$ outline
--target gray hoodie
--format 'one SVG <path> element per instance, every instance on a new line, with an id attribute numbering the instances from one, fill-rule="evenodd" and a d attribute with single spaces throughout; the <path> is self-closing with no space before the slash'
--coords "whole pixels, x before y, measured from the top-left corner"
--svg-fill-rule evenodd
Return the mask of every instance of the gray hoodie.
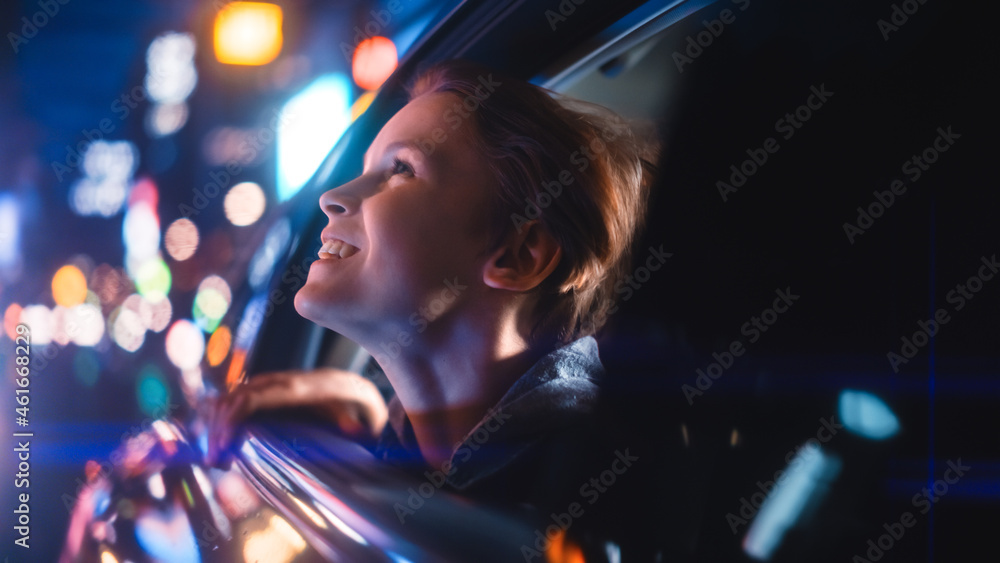
<path id="1" fill-rule="evenodd" d="M 601 382 L 605 372 L 599 358 L 597 341 L 588 335 L 553 351 L 540 359 L 516 381 L 500 400 L 454 449 L 450 460 L 439 468 L 447 477 L 446 483 L 456 491 L 465 491 L 501 474 L 504 470 L 534 453 L 546 439 L 591 415 L 596 408 Z M 411 424 L 397 398 L 393 397 L 389 403 L 389 420 L 375 449 L 375 456 L 397 465 L 424 470 L 428 467 L 420 454 Z"/>

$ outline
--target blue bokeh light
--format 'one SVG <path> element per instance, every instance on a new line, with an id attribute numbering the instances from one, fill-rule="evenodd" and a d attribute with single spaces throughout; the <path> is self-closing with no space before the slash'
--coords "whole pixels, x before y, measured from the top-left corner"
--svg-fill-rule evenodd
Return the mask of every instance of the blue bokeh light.
<path id="1" fill-rule="evenodd" d="M 840 393 L 838 411 L 842 422 L 847 430 L 863 437 L 875 440 L 883 440 L 891 437 L 898 433 L 900 425 L 897 417 L 884 401 L 869 392 L 851 390 L 845 390 Z"/>

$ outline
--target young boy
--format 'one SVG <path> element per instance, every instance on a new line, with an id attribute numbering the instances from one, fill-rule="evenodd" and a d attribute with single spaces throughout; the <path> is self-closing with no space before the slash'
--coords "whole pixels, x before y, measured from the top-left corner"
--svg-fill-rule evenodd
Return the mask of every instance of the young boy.
<path id="1" fill-rule="evenodd" d="M 322 233 L 323 246 L 294 302 L 299 314 L 356 342 L 375 356 L 396 393 L 387 409 L 371 382 L 339 370 L 257 376 L 221 400 L 214 419 L 209 458 L 216 458 L 231 440 L 233 429 L 245 416 L 262 409 L 295 405 L 318 406 L 348 434 L 377 439 L 373 449 L 379 458 L 421 469 L 442 469 L 451 489 L 475 496 L 541 504 L 556 498 L 539 490 L 545 474 L 561 471 L 553 456 L 579 449 L 598 398 L 603 371 L 593 335 L 614 305 L 614 288 L 630 265 L 630 249 L 643 223 L 655 146 L 640 141 L 619 117 L 587 103 L 560 99 L 537 87 L 465 62 L 447 62 L 429 69 L 411 87 L 409 102 L 381 129 L 365 156 L 361 176 L 322 195 L 319 204 L 329 221 Z"/>

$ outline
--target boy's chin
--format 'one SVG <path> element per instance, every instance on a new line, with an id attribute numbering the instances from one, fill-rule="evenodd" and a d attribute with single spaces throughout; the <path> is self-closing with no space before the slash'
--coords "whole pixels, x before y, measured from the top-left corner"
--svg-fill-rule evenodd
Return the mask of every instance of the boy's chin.
<path id="1" fill-rule="evenodd" d="M 326 326 L 325 317 L 330 317 L 334 307 L 333 305 L 314 298 L 309 294 L 313 293 L 307 285 L 296 293 L 294 300 L 294 307 L 297 313 L 304 318 L 320 325 Z"/>
<path id="2" fill-rule="evenodd" d="M 294 297 L 294 307 L 297 313 L 304 318 L 326 328 L 349 337 L 348 333 L 353 332 L 345 321 L 344 312 L 339 304 L 330 302 L 328 296 L 322 295 L 312 295 L 309 286 L 304 286 Z"/>

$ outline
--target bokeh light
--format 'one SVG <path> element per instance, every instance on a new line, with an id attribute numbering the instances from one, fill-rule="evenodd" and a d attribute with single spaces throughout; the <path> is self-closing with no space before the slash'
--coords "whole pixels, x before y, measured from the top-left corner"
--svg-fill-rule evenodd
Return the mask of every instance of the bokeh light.
<path id="1" fill-rule="evenodd" d="M 20 321 L 23 308 L 17 303 L 11 303 L 4 312 L 3 322 L 6 335 L 12 340 L 17 338 L 16 327 Z"/>
<path id="2" fill-rule="evenodd" d="M 177 367 L 183 370 L 188 370 L 197 367 L 200 363 L 205 351 L 205 340 L 201 329 L 189 320 L 183 319 L 174 322 L 168 331 L 166 337 L 166 353 L 171 362 Z"/>
<path id="3" fill-rule="evenodd" d="M 263 215 L 266 205 L 266 199 L 263 191 L 259 184 L 252 182 L 242 182 L 230 189 L 224 200 L 224 208 L 226 217 L 233 225 L 240 226 L 252 225 Z"/>
<path id="4" fill-rule="evenodd" d="M 100 307 L 101 303 L 100 299 L 94 291 L 88 289 L 86 297 L 84 303 Z"/>
<path id="5" fill-rule="evenodd" d="M 0 194 L 0 281 L 5 278 L 9 281 L 15 278 L 22 263 L 21 248 L 21 222 L 22 204 L 14 193 L 5 192 Z"/>
<path id="6" fill-rule="evenodd" d="M 108 308 L 118 305 L 133 289 L 133 285 L 124 270 L 114 268 L 107 264 L 101 264 L 95 268 L 90 278 L 90 286 L 99 299 L 101 304 Z"/>
<path id="7" fill-rule="evenodd" d="M 277 57 L 281 50 L 283 40 L 282 31 L 283 10 L 277 5 L 258 2 L 231 2 L 222 8 L 216 17 L 214 28 L 214 46 L 216 57 L 221 63 L 239 65 L 261 65 L 269 63 Z"/>
<path id="8" fill-rule="evenodd" d="M 246 561 L 264 560 L 276 563 L 291 563 L 307 546 L 305 541 L 288 522 L 274 513 L 263 529 L 252 531 L 248 536 L 243 547 L 243 554 Z"/>
<path id="9" fill-rule="evenodd" d="M 67 265 L 60 268 L 54 276 L 51 282 L 53 298 L 57 305 L 69 308 L 83 303 L 87 295 L 87 285 L 86 278 L 78 267 L 71 265 Z"/>
<path id="10" fill-rule="evenodd" d="M 158 257 L 147 261 L 140 266 L 137 271 L 135 277 L 135 284 L 139 294 L 151 302 L 157 302 L 166 298 L 171 286 L 171 273 L 168 266 L 161 258 Z"/>
<path id="11" fill-rule="evenodd" d="M 150 107 L 146 116 L 145 126 L 148 133 L 153 137 L 163 137 L 177 132 L 186 124 L 189 114 L 187 103 L 170 103 L 168 104 L 158 104 Z"/>
<path id="12" fill-rule="evenodd" d="M 848 389 L 841 392 L 838 401 L 838 413 L 843 422 L 844 427 L 851 432 L 873 440 L 884 440 L 897 434 L 901 428 L 898 418 L 892 410 L 882 399 L 868 392 Z"/>
<path id="13" fill-rule="evenodd" d="M 29 326 L 31 331 L 31 344 L 36 344 L 41 345 L 48 344 L 52 341 L 54 330 L 52 314 L 51 310 L 43 305 L 36 304 L 25 307 L 21 313 L 20 318 L 20 322 Z"/>
<path id="14" fill-rule="evenodd" d="M 168 325 L 172 317 L 172 305 L 169 299 L 162 299 L 151 304 L 152 312 L 150 323 L 147 327 L 150 331 L 157 333 L 162 332 Z"/>
<path id="15" fill-rule="evenodd" d="M 131 177 L 137 165 L 138 150 L 133 143 L 126 141 L 112 141 L 96 140 L 88 145 L 84 153 L 82 167 L 85 176 L 74 182 L 69 191 L 69 202 L 72 210 L 82 216 L 96 215 L 110 217 L 119 212 L 125 202 Z"/>
<path id="16" fill-rule="evenodd" d="M 218 326 L 231 304 L 232 296 L 230 288 L 227 282 L 219 276 L 213 275 L 207 277 L 199 284 L 193 305 L 193 318 L 200 328 L 206 332 L 213 332 Z"/>
<path id="17" fill-rule="evenodd" d="M 118 346 L 127 351 L 134 352 L 138 350 L 144 342 L 146 329 L 139 315 L 135 311 L 122 307 L 118 307 L 109 317 L 108 321 L 112 338 Z"/>
<path id="18" fill-rule="evenodd" d="M 248 280 L 254 290 L 261 290 L 269 280 L 278 261 L 287 249 L 288 244 L 291 238 L 291 226 L 287 217 L 282 217 L 275 222 L 269 230 L 263 243 L 259 246 L 251 260 L 248 269 Z"/>
<path id="19" fill-rule="evenodd" d="M 375 91 L 366 91 L 355 100 L 351 107 L 351 120 L 352 122 L 362 115 L 369 107 L 375 98 Z"/>
<path id="20" fill-rule="evenodd" d="M 197 82 L 197 73 L 194 65 L 195 41 L 190 34 L 171 32 L 160 36 L 152 41 L 147 51 L 147 72 L 144 83 L 148 95 L 153 102 L 164 104 L 177 104 L 183 102 L 193 91 Z"/>
<path id="21" fill-rule="evenodd" d="M 220 126 L 209 130 L 204 136 L 202 143 L 202 155 L 208 165 L 213 166 L 224 166 L 231 163 L 246 165 L 261 161 L 264 152 L 246 151 L 246 143 L 252 142 L 258 132 L 247 129 L 228 126 Z"/>
<path id="22" fill-rule="evenodd" d="M 152 306 L 145 298 L 138 294 L 132 294 L 125 299 L 121 306 L 124 309 L 134 312 L 139 318 L 144 328 L 148 329 L 152 322 Z"/>
<path id="23" fill-rule="evenodd" d="M 281 111 L 277 137 L 277 198 L 279 202 L 286 201 L 296 194 L 316 172 L 343 133 L 350 124 L 351 86 L 348 77 L 339 73 L 331 73 L 317 78 L 287 102 Z"/>
<path id="24" fill-rule="evenodd" d="M 64 346 L 69 343 L 70 337 L 66 328 L 66 316 L 68 309 L 57 305 L 51 309 L 50 317 L 52 329 L 51 342 L 61 346 Z"/>
<path id="25" fill-rule="evenodd" d="M 200 367 L 182 371 L 180 380 L 181 388 L 186 400 L 193 406 L 197 405 L 199 401 L 203 396 L 205 391 L 204 381 L 202 371 Z"/>
<path id="26" fill-rule="evenodd" d="M 232 358 L 226 376 L 226 389 L 231 392 L 234 388 L 245 380 L 245 372 L 244 367 L 247 355 L 245 350 L 237 349 L 233 351 Z"/>
<path id="27" fill-rule="evenodd" d="M 136 380 L 136 394 L 140 409 L 147 415 L 154 418 L 161 417 L 167 412 L 170 400 L 170 390 L 166 379 L 160 369 L 153 364 L 147 364 L 140 372 Z"/>
<path id="28" fill-rule="evenodd" d="M 215 367 L 220 365 L 226 358 L 230 349 L 232 341 L 232 336 L 230 328 L 225 325 L 220 325 L 212 334 L 208 342 L 206 350 L 206 357 L 210 366 Z"/>
<path id="29" fill-rule="evenodd" d="M 126 213 L 123 225 L 123 239 L 130 258 L 141 261 L 154 257 L 158 253 L 160 242 L 160 234 L 159 219 L 154 208 L 147 203 L 140 201 L 130 206 Z"/>
<path id="30" fill-rule="evenodd" d="M 154 181 L 148 177 L 140 177 L 134 184 L 129 194 L 128 201 L 128 206 L 133 206 L 139 203 L 144 203 L 155 212 L 159 204 L 159 190 Z"/>
<path id="31" fill-rule="evenodd" d="M 397 49 L 393 41 L 385 37 L 377 36 L 363 40 L 359 43 L 354 53 L 352 64 L 353 77 L 356 84 L 366 90 L 374 90 L 381 86 L 396 68 L 398 61 Z"/>
<path id="32" fill-rule="evenodd" d="M 183 261 L 193 256 L 198 247 L 199 241 L 199 233 L 196 225 L 190 220 L 186 218 L 181 218 L 174 221 L 168 228 L 164 236 L 164 241 L 165 247 L 168 253 L 174 260 Z"/>
<path id="33" fill-rule="evenodd" d="M 84 303 L 71 308 L 65 314 L 65 328 L 70 341 L 79 346 L 96 346 L 103 337 L 105 330 L 105 321 L 101 313 L 100 308 L 92 304 Z"/>
<path id="34" fill-rule="evenodd" d="M 179 505 L 167 503 L 165 509 L 144 506 L 135 520 L 135 536 L 144 553 L 152 560 L 161 561 L 184 561 L 194 563 L 201 563 L 201 558 L 194 532 L 194 526 L 190 521 L 186 513 Z M 248 561 L 266 561 L 266 559 L 260 558 Z"/>

